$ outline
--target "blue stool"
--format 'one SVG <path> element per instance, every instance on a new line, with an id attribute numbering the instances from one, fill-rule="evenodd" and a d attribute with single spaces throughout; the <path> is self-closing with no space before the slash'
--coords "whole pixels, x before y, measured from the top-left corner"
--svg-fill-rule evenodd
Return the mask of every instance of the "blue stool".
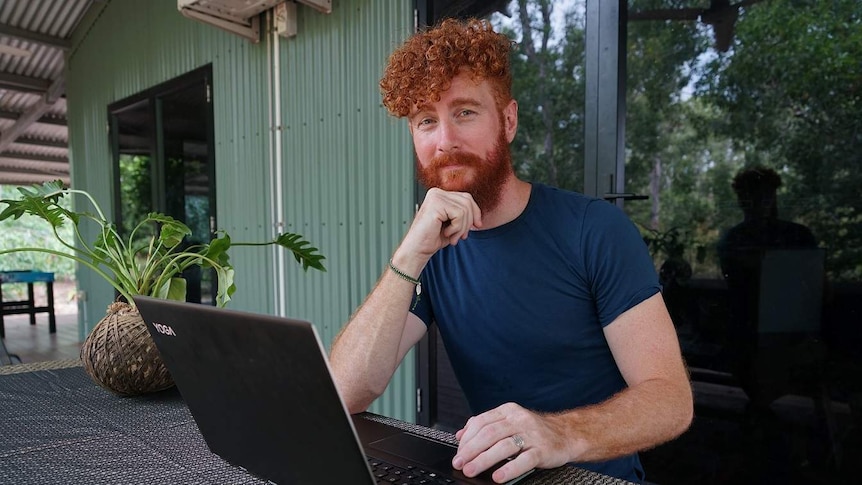
<path id="1" fill-rule="evenodd" d="M 17 314 L 30 314 L 30 325 L 36 325 L 36 313 L 49 312 L 49 333 L 56 333 L 56 322 L 54 308 L 54 298 L 53 291 L 54 273 L 31 271 L 2 271 L 0 275 L 0 338 L 5 338 L 4 319 L 6 315 Z M 2 284 L 26 283 L 28 287 L 28 296 L 27 300 L 9 301 L 3 302 L 2 297 Z M 47 291 L 47 306 L 35 307 L 34 290 L 34 283 L 45 283 Z"/>

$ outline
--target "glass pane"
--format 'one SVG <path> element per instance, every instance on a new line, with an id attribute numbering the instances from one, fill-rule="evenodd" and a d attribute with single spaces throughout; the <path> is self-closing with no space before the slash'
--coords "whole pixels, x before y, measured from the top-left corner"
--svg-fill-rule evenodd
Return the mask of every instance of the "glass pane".
<path id="1" fill-rule="evenodd" d="M 513 81 L 513 94 L 519 105 L 518 131 L 512 146 L 512 158 L 517 174 L 523 179 L 581 192 L 584 185 L 584 103 L 585 83 L 584 72 L 585 0 L 555 2 L 550 0 L 512 1 L 507 8 L 509 15 L 493 14 L 491 20 L 497 30 L 503 32 L 516 42 L 512 59 Z"/>
<path id="2" fill-rule="evenodd" d="M 151 103 L 145 100 L 113 113 L 113 118 L 117 135 L 119 182 L 119 224 L 120 234 L 126 237 L 131 234 L 136 224 L 145 218 L 147 214 L 155 209 L 153 202 L 152 167 Z M 151 238 L 153 228 L 145 227 L 135 233 L 137 241 L 142 245 L 141 241 Z"/>
<path id="3" fill-rule="evenodd" d="M 214 214 L 211 206 L 212 168 L 208 139 L 209 127 L 209 107 L 206 97 L 206 83 L 202 80 L 196 84 L 159 97 L 164 155 L 165 165 L 165 201 L 167 214 L 184 222 L 193 233 L 185 242 L 189 245 L 208 244 L 212 235 L 211 222 L 214 226 Z M 201 272 L 199 268 L 194 267 L 184 273 L 187 283 L 187 301 L 214 303 L 214 274 L 209 271 Z"/>
<path id="4" fill-rule="evenodd" d="M 215 223 L 213 209 L 213 171 L 210 138 L 212 123 L 212 114 L 207 94 L 207 76 L 198 71 L 155 87 L 112 105 L 111 117 L 118 176 L 117 197 L 119 225 L 122 234 L 127 237 L 134 230 L 136 240 L 135 247 L 145 247 L 156 227 L 134 228 L 150 212 L 164 213 L 188 225 L 193 234 L 182 242 L 186 247 L 208 243 Z M 187 301 L 214 303 L 214 275 L 193 268 L 183 274 L 186 281 Z"/>
<path id="5" fill-rule="evenodd" d="M 862 236 L 859 163 L 862 150 L 862 92 L 859 88 L 862 34 L 858 0 L 741 2 L 630 0 L 627 45 L 626 191 L 651 195 L 649 201 L 625 203 L 625 210 L 641 229 L 660 273 L 664 293 L 695 382 L 698 418 L 688 435 L 645 456 L 669 471 L 650 480 L 667 484 L 703 481 L 704 474 L 680 475 L 698 460 L 709 459 L 723 469 L 719 483 L 743 483 L 769 476 L 771 481 L 806 475 L 810 482 L 834 482 L 843 474 L 836 457 L 846 447 L 851 406 L 857 406 L 862 392 L 862 339 L 858 330 L 862 284 Z"/>

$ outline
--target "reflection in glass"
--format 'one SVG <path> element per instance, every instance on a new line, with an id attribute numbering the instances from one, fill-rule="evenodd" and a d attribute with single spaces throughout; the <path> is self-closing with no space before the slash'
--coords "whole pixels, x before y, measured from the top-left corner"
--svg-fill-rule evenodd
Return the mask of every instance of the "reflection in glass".
<path id="1" fill-rule="evenodd" d="M 144 218 L 146 214 L 152 211 L 150 196 L 151 185 L 150 160 L 149 156 L 121 154 L 119 160 L 121 199 L 125 203 L 121 206 L 122 222 L 121 234 L 130 234 L 136 223 Z M 141 234 L 141 237 L 150 237 L 146 234 Z"/>
<path id="2" fill-rule="evenodd" d="M 862 22 L 858 0 L 819 2 L 783 0 L 751 2 L 630 0 L 627 44 L 626 191 L 651 194 L 649 202 L 627 202 L 624 209 L 641 229 L 660 270 L 664 294 L 694 379 L 699 416 L 690 435 L 700 437 L 707 427 L 722 435 L 706 450 L 722 470 L 721 480 L 707 477 L 652 476 L 660 483 L 779 481 L 841 483 L 849 474 L 849 456 L 860 457 L 860 447 L 845 437 L 859 423 L 862 394 L 862 342 L 859 331 L 862 284 L 862 203 L 858 190 L 862 177 L 862 91 L 859 86 L 862 58 Z M 754 167 L 778 180 L 766 193 L 742 196 L 740 177 Z M 686 438 L 665 447 L 682 459 L 700 446 L 697 438 Z"/>
<path id="3" fill-rule="evenodd" d="M 209 108 L 206 98 L 206 85 L 202 82 L 165 95 L 158 98 L 161 117 L 163 157 L 165 161 L 165 195 L 166 213 L 183 221 L 193 231 L 184 244 L 195 245 L 208 243 L 212 236 L 211 219 L 214 213 L 211 205 L 212 187 L 207 115 Z M 183 273 L 187 283 L 187 300 L 212 303 L 214 275 L 212 271 L 202 271 L 196 266 Z"/>
<path id="4" fill-rule="evenodd" d="M 151 104 L 147 99 L 112 112 L 112 118 L 116 135 L 116 151 L 119 180 L 119 232 L 122 237 L 129 237 L 137 224 L 149 213 L 155 210 L 153 198 L 153 167 L 152 128 L 148 122 L 151 116 Z M 142 227 L 135 235 L 135 246 L 143 246 L 152 235 L 153 227 Z"/>

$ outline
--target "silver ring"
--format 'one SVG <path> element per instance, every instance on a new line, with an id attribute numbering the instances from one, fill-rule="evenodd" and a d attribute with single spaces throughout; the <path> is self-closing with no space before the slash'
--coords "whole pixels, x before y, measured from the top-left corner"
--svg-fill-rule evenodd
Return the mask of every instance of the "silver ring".
<path id="1" fill-rule="evenodd" d="M 523 448 L 525 444 L 523 438 L 516 434 L 511 436 L 511 438 L 518 449 L 519 453 Z"/>

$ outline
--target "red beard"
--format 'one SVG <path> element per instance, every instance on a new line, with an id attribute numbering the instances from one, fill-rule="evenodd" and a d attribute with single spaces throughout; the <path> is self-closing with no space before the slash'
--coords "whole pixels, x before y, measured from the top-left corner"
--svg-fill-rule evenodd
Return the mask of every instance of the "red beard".
<path id="1" fill-rule="evenodd" d="M 428 188 L 436 187 L 444 190 L 470 193 L 477 205 L 483 213 L 493 211 L 499 204 L 504 183 L 513 172 L 509 147 L 502 131 L 495 146 L 485 159 L 471 153 L 459 152 L 442 154 L 432 158 L 428 165 L 424 167 L 420 164 L 417 157 L 416 168 L 418 181 Z M 446 170 L 446 167 L 460 166 L 459 168 Z"/>

